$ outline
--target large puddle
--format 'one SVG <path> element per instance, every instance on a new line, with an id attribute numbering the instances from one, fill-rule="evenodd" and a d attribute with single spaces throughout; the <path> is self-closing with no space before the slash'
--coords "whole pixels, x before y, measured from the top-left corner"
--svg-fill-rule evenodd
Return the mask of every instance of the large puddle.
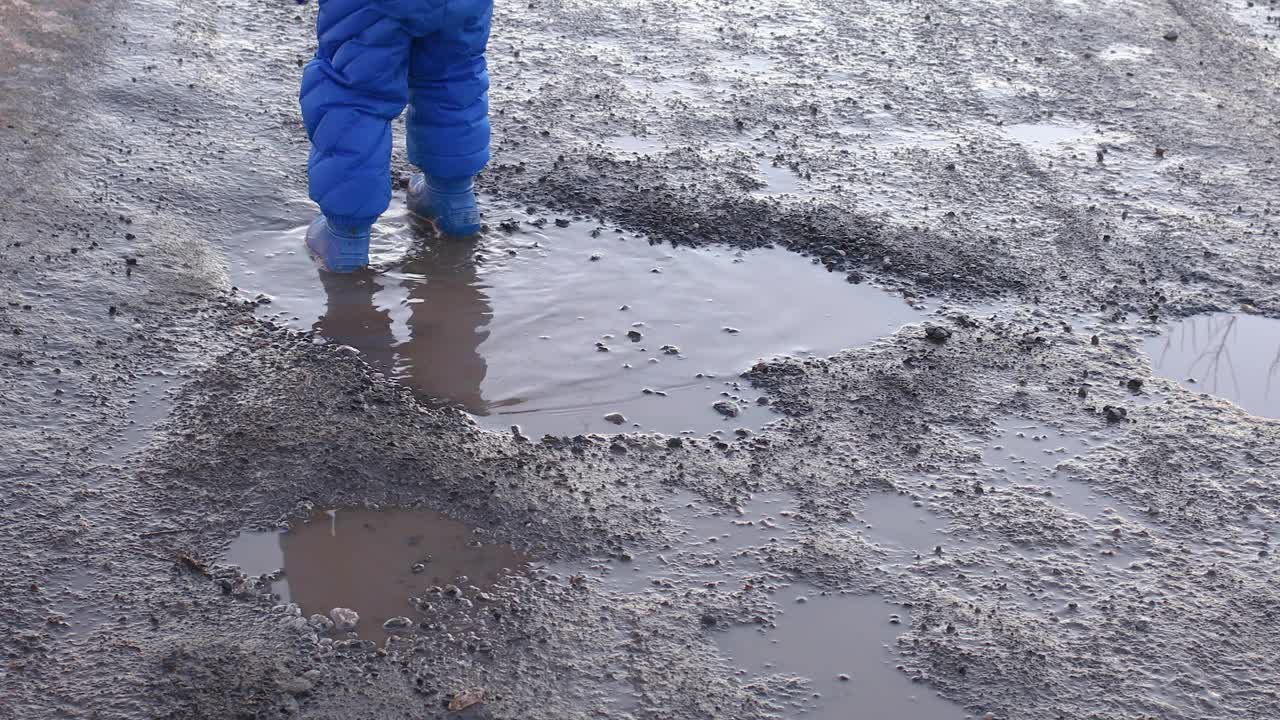
<path id="1" fill-rule="evenodd" d="M 242 236 L 242 260 L 233 266 L 236 284 L 247 292 L 271 295 L 263 313 L 296 326 L 314 327 L 328 340 L 358 348 L 371 364 L 416 389 L 424 397 L 463 408 L 495 430 L 518 424 L 531 437 L 640 429 L 676 434 L 760 427 L 775 416 L 737 376 L 761 357 L 824 355 L 879 339 L 923 314 L 870 284 L 853 284 L 789 250 L 678 249 L 580 219 L 541 219 L 512 208 L 495 208 L 486 221 L 492 226 L 478 241 L 440 241 L 401 208 L 385 217 L 376 229 L 373 252 L 376 270 L 344 277 L 320 272 L 303 249 L 303 228 L 260 231 Z"/>
<path id="2" fill-rule="evenodd" d="M 1280 419 L 1280 320 L 1255 315 L 1218 313 L 1210 315 L 1187 318 L 1170 326 L 1164 335 L 1149 339 L 1145 344 L 1145 351 L 1150 356 L 1154 374 L 1179 381 L 1189 389 L 1227 399 L 1254 415 Z"/>
<path id="3" fill-rule="evenodd" d="M 410 624 L 392 622 L 393 632 L 412 633 L 423 618 L 413 607 L 412 599 L 436 590 L 460 598 L 472 597 L 497 583 L 503 576 L 521 571 L 527 559 L 509 546 L 489 542 L 467 525 L 427 510 L 381 510 L 346 509 L 318 512 L 306 522 L 297 521 L 289 532 L 242 533 L 227 552 L 227 560 L 240 566 L 247 575 L 284 573 L 272 588 L 284 603 L 297 603 L 306 617 L 320 615 L 334 620 L 334 608 L 353 610 L 359 617 L 354 629 L 362 639 L 380 642 L 389 634 L 383 625 L 394 618 L 409 618 Z M 317 621 L 312 626 L 341 635 L 341 630 Z"/>

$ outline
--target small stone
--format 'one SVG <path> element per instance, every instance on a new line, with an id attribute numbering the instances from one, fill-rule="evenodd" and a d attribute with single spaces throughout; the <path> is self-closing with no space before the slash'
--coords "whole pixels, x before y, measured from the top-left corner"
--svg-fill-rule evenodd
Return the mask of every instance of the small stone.
<path id="1" fill-rule="evenodd" d="M 725 326 L 722 331 L 728 334 L 739 334 L 741 331 L 737 328 Z"/>
<path id="2" fill-rule="evenodd" d="M 851 679 L 850 674 L 842 673 L 837 676 L 838 680 L 842 682 L 849 682 Z"/>
<path id="3" fill-rule="evenodd" d="M 1142 379 L 1138 378 L 1132 378 L 1126 382 L 1126 387 L 1133 392 L 1140 392 L 1144 383 Z"/>
<path id="4" fill-rule="evenodd" d="M 485 696 L 485 690 L 482 688 L 471 688 L 455 694 L 448 704 L 448 711 L 455 712 L 464 710 L 474 705 L 484 702 Z"/>
<path id="5" fill-rule="evenodd" d="M 642 333 L 636 330 L 630 330 L 627 334 L 628 339 L 634 342 L 639 342 L 643 337 Z"/>
<path id="6" fill-rule="evenodd" d="M 611 424 L 620 425 L 624 424 L 626 420 L 625 416 L 620 413 L 614 412 L 605 415 L 603 419 Z"/>
<path id="7" fill-rule="evenodd" d="M 346 608 L 334 608 L 328 613 L 336 628 L 341 632 L 349 632 L 355 629 L 360 619 L 358 614 L 353 610 Z"/>
<path id="8" fill-rule="evenodd" d="M 795 602 L 799 604 L 804 604 L 808 602 L 808 598 L 805 596 L 796 596 Z"/>
<path id="9" fill-rule="evenodd" d="M 330 631 L 334 628 L 334 622 L 328 617 L 322 614 L 317 613 L 312 615 L 308 620 L 309 625 L 318 632 L 326 633 Z"/>
<path id="10" fill-rule="evenodd" d="M 712 408 L 717 412 L 723 416 L 731 418 L 736 417 L 740 414 L 740 407 L 734 402 L 726 400 L 722 400 L 713 404 Z"/>
<path id="11" fill-rule="evenodd" d="M 412 631 L 414 627 L 414 621 L 407 617 L 399 616 L 388 619 L 383 624 L 383 629 L 388 633 L 394 635 L 399 635 L 408 633 Z"/>
<path id="12" fill-rule="evenodd" d="M 660 348 L 663 353 L 669 355 L 677 355 L 680 353 L 680 349 L 676 346 L 672 345 L 665 345 Z"/>
<path id="13" fill-rule="evenodd" d="M 425 563 L 419 562 L 412 565 L 411 571 L 415 574 L 419 574 L 425 571 L 426 567 Z"/>
<path id="14" fill-rule="evenodd" d="M 1180 34 L 1176 31 L 1171 30 L 1166 32 L 1163 36 L 1164 39 L 1171 42 L 1179 40 Z"/>
<path id="15" fill-rule="evenodd" d="M 946 342 L 953 334 L 951 330 L 947 328 L 939 326 L 929 326 L 926 330 L 926 338 L 931 341 L 938 343 Z"/>
<path id="16" fill-rule="evenodd" d="M 1113 423 L 1119 423 L 1127 420 L 1127 411 L 1125 408 L 1108 405 L 1103 407 L 1103 412 L 1108 422 Z"/>

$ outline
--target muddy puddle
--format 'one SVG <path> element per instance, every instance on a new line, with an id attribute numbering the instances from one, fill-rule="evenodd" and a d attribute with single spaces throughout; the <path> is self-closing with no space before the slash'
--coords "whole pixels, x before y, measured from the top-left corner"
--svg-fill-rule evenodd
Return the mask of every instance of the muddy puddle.
<path id="1" fill-rule="evenodd" d="M 799 704 L 799 716 L 819 720 L 846 720 L 850 718 L 893 718 L 897 720 L 959 720 L 970 717 L 961 707 L 938 696 L 928 685 L 915 683 L 898 670 L 891 648 L 909 621 L 908 610 L 873 595 L 823 594 L 815 589 L 799 585 L 790 587 L 773 628 L 742 627 L 717 635 L 717 644 L 741 677 L 748 679 L 779 675 L 807 678 L 810 696 Z"/>
<path id="2" fill-rule="evenodd" d="M 259 315 L 298 327 L 314 328 L 328 341 L 357 348 L 370 364 L 418 391 L 425 398 L 463 408 L 488 428 L 504 430 L 515 424 L 531 437 L 640 429 L 675 434 L 758 429 L 776 417 L 737 376 L 760 358 L 823 355 L 869 343 L 924 314 L 871 284 L 851 284 L 801 256 L 782 249 L 674 248 L 578 218 L 541 218 L 513 208 L 493 207 L 485 220 L 490 227 L 477 242 L 440 241 L 401 208 L 388 214 L 375 230 L 372 270 L 345 277 L 320 272 L 302 248 L 304 228 L 275 228 L 243 235 L 232 276 L 247 297 L 268 295 Z"/>
<path id="3" fill-rule="evenodd" d="M 1086 518 L 1095 519 L 1105 515 L 1127 516 L 1136 521 L 1142 522 L 1120 502 L 1100 493 L 1088 483 L 1074 477 L 1062 464 L 1087 453 L 1093 448 L 1105 445 L 1107 441 L 1104 436 L 1063 431 L 1052 426 L 1034 423 L 1018 418 L 1005 418 L 999 422 L 995 437 L 983 448 L 983 463 L 988 469 L 987 478 L 996 484 L 1023 489 L 1044 498 L 1050 503 Z"/>
<path id="4" fill-rule="evenodd" d="M 1170 325 L 1162 335 L 1147 340 L 1144 349 L 1151 359 L 1153 374 L 1178 381 L 1187 389 L 1229 400 L 1253 415 L 1280 419 L 1280 320 L 1246 314 L 1217 313 L 1189 318 Z"/>
<path id="5" fill-rule="evenodd" d="M 1009 125 L 1003 128 L 1005 133 L 1012 138 L 1021 142 L 1033 145 L 1047 146 L 1073 142 L 1084 138 L 1088 131 L 1083 128 L 1065 123 L 1045 122 L 1041 123 L 1024 123 Z"/>
<path id="6" fill-rule="evenodd" d="M 509 546 L 493 543 L 467 525 L 429 510 L 385 510 L 345 509 L 317 512 L 307 522 L 296 521 L 288 532 L 243 532 L 232 544 L 225 558 L 251 576 L 284 572 L 273 588 L 283 603 L 296 603 L 315 628 L 342 636 L 341 628 L 330 628 L 314 615 L 340 620 L 334 608 L 346 608 L 359 614 L 355 629 L 361 639 L 381 642 L 390 634 L 412 632 L 424 617 L 416 611 L 412 599 L 436 590 L 466 599 L 492 587 L 504 577 L 523 570 L 528 559 Z M 393 621 L 389 630 L 383 624 L 401 617 L 409 621 Z"/>
<path id="7" fill-rule="evenodd" d="M 899 670 L 890 647 L 909 624 L 908 611 L 877 596 L 847 592 L 825 593 L 813 587 L 797 583 L 769 568 L 761 553 L 770 545 L 795 544 L 802 526 L 795 496 L 783 491 L 757 493 L 731 509 L 707 502 L 686 491 L 677 491 L 659 501 L 668 522 L 676 529 L 671 548 L 638 552 L 626 560 L 600 559 L 590 563 L 586 575 L 604 589 L 624 593 L 684 594 L 712 589 L 734 590 L 747 578 L 771 588 L 780 611 L 771 627 L 738 626 L 711 634 L 732 673 L 744 684 L 772 676 L 803 679 L 805 691 L 789 701 L 799 717 L 835 720 L 856 716 L 892 717 L 907 720 L 958 720 L 967 717 L 962 708 L 938 697 L 927 685 L 915 684 Z M 579 572 L 581 567 L 563 566 L 556 571 Z"/>

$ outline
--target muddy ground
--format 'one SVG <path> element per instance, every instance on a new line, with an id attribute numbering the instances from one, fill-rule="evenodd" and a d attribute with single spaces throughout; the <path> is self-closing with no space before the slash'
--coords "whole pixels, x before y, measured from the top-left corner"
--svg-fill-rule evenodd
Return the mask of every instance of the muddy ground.
<path id="1" fill-rule="evenodd" d="M 1149 340 L 1182 318 L 1225 312 L 1280 319 L 1277 182 L 1280 177 L 1280 8 L 1273 3 L 1088 0 L 1045 2 L 499 2 L 491 53 L 496 160 L 480 181 L 490 206 L 675 245 L 790 249 L 854 283 L 874 283 L 930 310 L 894 332 L 826 357 L 745 362 L 736 392 L 746 404 L 764 395 L 778 421 L 757 432 L 680 436 L 678 428 L 573 436 L 485 430 L 300 321 L 268 316 L 275 277 L 233 287 L 234 268 L 254 261 L 245 233 L 288 232 L 310 218 L 295 86 L 311 47 L 315 5 L 229 1 L 0 2 L 0 415 L 0 717 L 267 717 L 718 718 L 829 717 L 815 676 L 738 671 L 723 638 L 795 617 L 798 595 L 881 597 L 884 623 L 899 622 L 885 659 L 902 680 L 841 701 L 844 713 L 875 706 L 877 695 L 925 695 L 914 717 L 1081 718 L 1235 719 L 1280 717 L 1280 569 L 1272 545 L 1280 515 L 1280 425 L 1175 377 L 1153 376 Z M 417 601 L 418 633 L 383 644 L 325 635 L 223 555 L 239 533 L 297 523 L 320 508 L 430 507 L 528 555 L 533 564 L 484 592 L 426 592 Z M 792 502 L 786 534 L 723 562 L 680 540 L 679 507 L 690 498 L 735 518 L 770 493 Z M 629 589 L 598 571 L 659 555 L 682 580 Z M 1042 441 L 1031 467 L 1007 463 L 1010 446 Z M 525 236 L 536 226 L 500 227 L 494 209 L 487 234 Z M 857 337 L 858 306 L 833 314 Z M 483 689 L 483 702 L 453 713 L 470 689 Z"/>

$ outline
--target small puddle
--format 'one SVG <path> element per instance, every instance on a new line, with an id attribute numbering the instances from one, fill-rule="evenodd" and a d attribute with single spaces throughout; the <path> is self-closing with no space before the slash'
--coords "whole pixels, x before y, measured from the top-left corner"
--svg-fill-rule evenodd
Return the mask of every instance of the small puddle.
<path id="1" fill-rule="evenodd" d="M 848 718 L 851 702 L 870 709 L 871 716 L 926 720 L 961 720 L 964 710 L 940 698 L 925 685 L 915 685 L 899 672 L 888 648 L 903 627 L 890 621 L 907 622 L 907 611 L 874 596 L 824 593 L 806 585 L 792 585 L 776 594 L 784 609 L 771 629 L 741 626 L 712 635 L 719 648 L 744 680 L 780 674 L 807 678 L 811 693 L 798 702 L 797 711 L 808 717 L 823 719 Z M 773 544 L 796 543 L 796 497 L 788 491 L 757 492 L 737 507 L 728 508 L 709 503 L 686 491 L 678 490 L 656 500 L 676 529 L 671 546 L 663 550 L 637 552 L 626 560 L 593 560 L 586 574 L 606 590 L 625 593 L 664 593 L 677 595 L 717 587 L 729 589 L 740 587 L 743 578 L 769 572 L 759 558 L 759 549 Z M 581 567 L 565 565 L 550 569 L 563 574 L 575 574 Z M 889 525 L 908 518 L 902 514 L 874 520 Z M 924 537 L 932 528 L 911 528 L 907 535 Z M 898 501 L 912 508 L 908 497 L 893 497 Z M 881 506 L 869 505 L 865 517 Z"/>
<path id="2" fill-rule="evenodd" d="M 894 493 L 877 493 L 865 499 L 857 528 L 866 540 L 898 553 L 926 555 L 939 545 L 949 544 L 945 533 L 946 523 L 945 519 L 927 510 L 923 501 L 913 501 L 910 496 Z"/>
<path id="3" fill-rule="evenodd" d="M 633 135 L 612 137 L 605 141 L 604 146 L 624 154 L 637 155 L 652 155 L 660 152 L 665 148 L 665 144 L 656 138 L 652 137 L 644 137 Z"/>
<path id="4" fill-rule="evenodd" d="M 766 187 L 759 190 L 754 194 L 767 196 L 784 195 L 797 195 L 802 194 L 800 190 L 800 178 L 791 168 L 776 164 L 772 159 L 763 159 L 758 162 L 757 166 L 766 183 Z"/>
<path id="5" fill-rule="evenodd" d="M 1088 130 L 1079 127 L 1057 123 L 1024 123 L 1004 126 L 1003 131 L 1012 138 L 1021 142 L 1034 145 L 1057 145 L 1069 143 L 1083 138 L 1088 134 Z"/>
<path id="6" fill-rule="evenodd" d="M 1146 59 L 1155 54 L 1153 48 L 1124 44 L 1118 44 L 1107 47 L 1100 55 L 1105 61 L 1136 61 Z"/>
<path id="7" fill-rule="evenodd" d="M 232 264 L 236 285 L 272 296 L 259 314 L 299 327 L 314 327 L 328 340 L 358 348 L 371 365 L 417 390 L 423 397 L 463 408 L 488 428 L 505 430 L 516 423 L 531 437 L 640 429 L 673 434 L 758 429 L 776 417 L 737 376 L 759 359 L 780 356 L 822 356 L 869 342 L 923 316 L 903 301 L 869 284 L 852 285 L 806 258 L 782 249 L 677 248 L 580 220 L 540 218 L 512 208 L 493 207 L 488 222 L 495 227 L 473 242 L 441 241 L 433 238 L 399 206 L 376 227 L 371 255 L 379 270 L 342 276 L 319 272 L 301 245 L 304 228 L 262 230 L 242 236 L 241 261 Z M 726 400 L 733 403 L 727 417 L 712 406 Z"/>
<path id="8" fill-rule="evenodd" d="M 1151 359 L 1154 374 L 1176 380 L 1189 390 L 1205 393 L 1229 400 L 1253 415 L 1280 419 L 1280 320 L 1242 313 L 1217 313 L 1209 315 L 1188 318 L 1170 325 L 1164 335 L 1148 339 L 1143 347 Z"/>
<path id="9" fill-rule="evenodd" d="M 1122 503 L 1096 491 L 1091 485 L 1058 468 L 1061 463 L 1083 455 L 1094 447 L 1106 443 L 1102 437 L 1090 438 L 1063 432 L 1050 426 L 1039 425 L 1015 418 L 1006 418 L 1000 422 L 997 437 L 983 448 L 983 463 L 993 470 L 993 477 L 1011 485 L 1040 490 L 1047 500 L 1086 518 L 1093 519 L 1114 515 L 1144 526 L 1146 522 Z"/>
<path id="10" fill-rule="evenodd" d="M 140 379 L 138 389 L 130 399 L 127 417 L 128 421 L 121 434 L 120 441 L 107 447 L 104 460 L 109 464 L 120 463 L 130 454 L 140 449 L 149 440 L 157 425 L 167 418 L 175 403 L 171 393 L 175 377 L 170 376 L 148 376 Z"/>
<path id="11" fill-rule="evenodd" d="M 777 675 L 796 675 L 810 679 L 811 696 L 799 711 L 803 717 L 819 720 L 846 720 L 851 717 L 888 718 L 895 720 L 959 720 L 969 717 L 961 707 L 941 698 L 925 684 L 915 684 L 898 670 L 890 647 L 910 620 L 906 609 L 875 596 L 819 593 L 815 588 L 791 586 L 774 628 L 740 627 L 715 636 L 718 645 L 734 666 L 750 678 Z"/>
<path id="12" fill-rule="evenodd" d="M 416 623 L 424 618 L 410 601 L 433 587 L 456 586 L 464 599 L 493 586 L 504 577 L 520 571 L 528 559 L 509 546 L 486 542 L 469 526 L 429 510 L 383 510 L 348 509 L 315 513 L 308 522 L 296 521 L 289 532 L 246 532 L 238 536 L 229 549 L 225 561 L 238 565 L 247 575 L 255 576 L 283 570 L 283 578 L 272 587 L 284 603 L 298 603 L 305 618 L 317 614 L 328 616 L 335 607 L 354 610 L 360 617 L 356 630 L 360 638 L 381 643 L 388 636 L 382 625 L 391 618 L 408 617 Z"/>

